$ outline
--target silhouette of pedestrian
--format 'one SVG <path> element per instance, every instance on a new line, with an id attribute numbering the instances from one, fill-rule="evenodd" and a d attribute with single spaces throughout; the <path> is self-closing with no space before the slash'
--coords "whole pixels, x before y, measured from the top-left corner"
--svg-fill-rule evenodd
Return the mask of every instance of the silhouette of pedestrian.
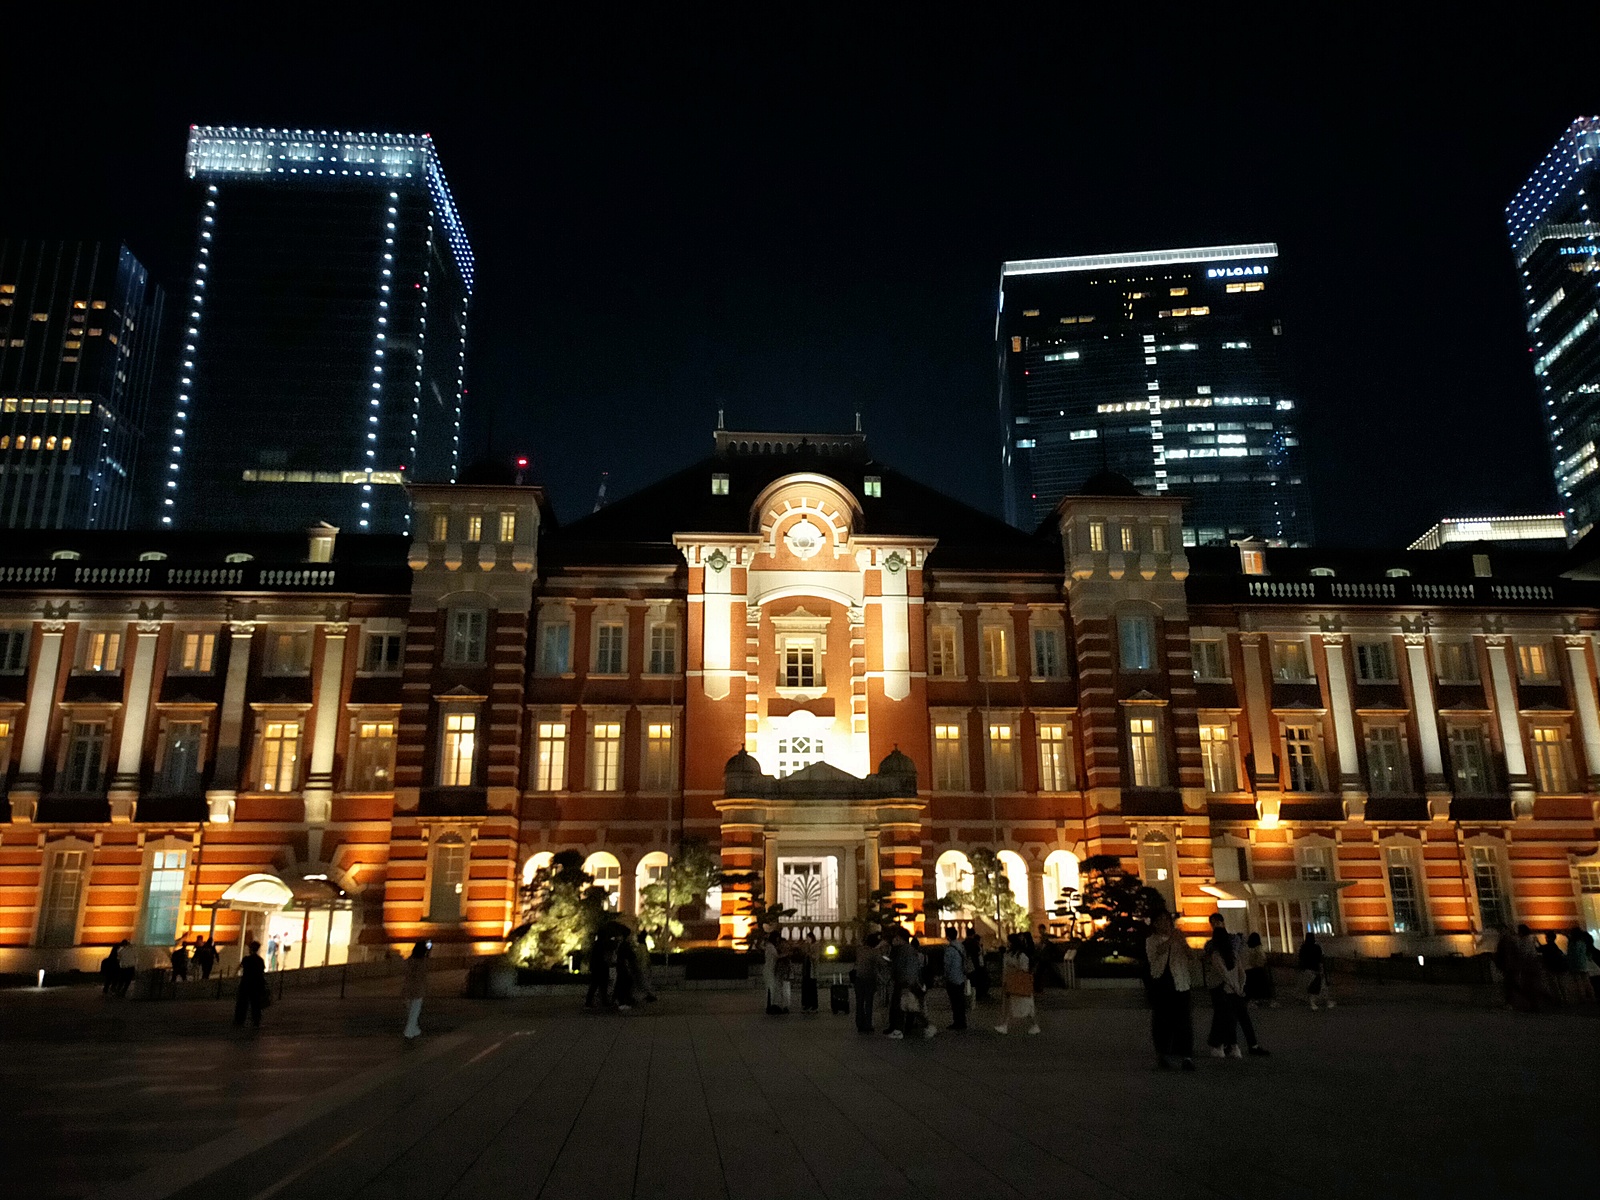
<path id="1" fill-rule="evenodd" d="M 602 1007 L 609 1002 L 609 983 L 608 940 L 597 930 L 591 938 L 588 956 L 589 984 L 585 1000 L 585 1007 L 594 1007 L 597 1000 Z"/>
<path id="2" fill-rule="evenodd" d="M 943 952 L 943 969 L 944 983 L 952 1014 L 951 1030 L 956 1031 L 966 1030 L 967 990 L 967 957 L 957 928 L 952 925 L 947 927 L 946 934 L 947 943 Z"/>
<path id="3" fill-rule="evenodd" d="M 1145 946 L 1149 984 L 1148 993 L 1152 1010 L 1152 1037 L 1158 1058 L 1158 1066 L 1167 1070 L 1177 1058 L 1185 1071 L 1194 1071 L 1191 991 L 1202 975 L 1199 965 L 1170 913 L 1162 909 L 1152 918 L 1152 931 Z"/>
<path id="4" fill-rule="evenodd" d="M 243 1027 L 247 1011 L 256 1029 L 260 1027 L 262 1010 L 268 1003 L 266 979 L 266 964 L 260 954 L 260 942 L 250 941 L 246 955 L 241 959 L 239 981 L 234 1018 L 235 1027 Z"/>
<path id="5" fill-rule="evenodd" d="M 190 957 L 188 948 L 186 943 L 180 942 L 172 952 L 170 958 L 174 981 L 187 981 Z"/>
<path id="6" fill-rule="evenodd" d="M 420 1037 L 422 1032 L 418 1023 L 426 992 L 427 974 L 427 959 L 431 951 L 431 942 L 424 940 L 415 943 L 406 965 L 401 992 L 402 997 L 407 1003 L 407 1022 L 402 1035 L 408 1040 Z"/>
<path id="7" fill-rule="evenodd" d="M 856 1027 L 860 1033 L 874 1033 L 873 1010 L 880 983 L 884 957 L 881 947 L 881 937 L 876 931 L 867 935 L 857 949 L 856 961 L 852 974 L 855 993 L 856 1013 Z"/>
<path id="8" fill-rule="evenodd" d="M 208 980 L 217 961 L 218 955 L 214 940 L 208 937 L 198 945 L 193 956 L 193 960 L 200 970 L 202 981 Z"/>

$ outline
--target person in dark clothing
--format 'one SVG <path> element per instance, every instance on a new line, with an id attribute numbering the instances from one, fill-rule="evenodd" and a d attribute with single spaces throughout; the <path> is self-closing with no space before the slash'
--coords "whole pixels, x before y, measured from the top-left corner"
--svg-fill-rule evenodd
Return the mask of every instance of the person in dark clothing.
<path id="1" fill-rule="evenodd" d="M 855 1016 L 858 1033 L 874 1033 L 873 1011 L 884 961 L 880 935 L 874 932 L 867 935 L 857 949 L 856 962 L 852 973 L 855 995 Z"/>
<path id="2" fill-rule="evenodd" d="M 975 927 L 969 931 L 963 943 L 968 963 L 969 978 L 973 986 L 976 1002 L 985 1004 L 989 1003 L 989 992 L 990 982 L 982 940 Z"/>
<path id="3" fill-rule="evenodd" d="M 967 997 L 967 962 L 965 950 L 959 938 L 959 933 L 953 925 L 947 928 L 947 943 L 943 952 L 943 972 L 944 984 L 952 1015 L 951 1030 L 963 1031 L 967 1028 L 966 1021 Z"/>
<path id="4" fill-rule="evenodd" d="M 1202 978 L 1201 968 L 1170 914 L 1163 909 L 1155 913 L 1151 922 L 1151 933 L 1146 942 L 1146 960 L 1151 1008 L 1152 1036 L 1160 1069 L 1170 1069 L 1177 1059 L 1184 1071 L 1194 1071 L 1191 990 Z"/>
<path id="5" fill-rule="evenodd" d="M 911 948 L 909 934 L 902 928 L 897 928 L 892 931 L 889 964 L 891 990 L 889 1006 L 889 1023 L 888 1036 L 897 1038 L 904 1036 L 906 1021 L 902 1002 L 906 986 L 917 979 L 920 972 L 920 959 L 914 964 L 915 951 Z"/>
<path id="6" fill-rule="evenodd" d="M 200 971 L 202 981 L 209 980 L 210 976 L 218 958 L 218 953 L 213 939 L 207 938 L 198 945 L 193 955 L 193 961 Z"/>
<path id="7" fill-rule="evenodd" d="M 172 952 L 170 958 L 174 981 L 187 981 L 190 956 L 187 944 L 180 942 Z"/>
<path id="8" fill-rule="evenodd" d="M 234 1018 L 234 1026 L 243 1027 L 247 1011 L 256 1029 L 261 1025 L 261 1013 L 267 1002 L 266 965 L 260 954 L 260 942 L 250 941 L 247 954 L 241 960 L 239 981 Z"/>
<path id="9" fill-rule="evenodd" d="M 1245 990 L 1245 1000 L 1261 1006 L 1273 1005 L 1274 989 L 1272 974 L 1260 933 L 1253 932 L 1248 935 L 1243 957 Z"/>
<path id="10" fill-rule="evenodd" d="M 819 1007 L 816 974 L 819 949 L 815 934 L 808 931 L 801 942 L 798 955 L 801 967 L 801 1004 L 802 1014 L 817 1014 Z"/>
<path id="11" fill-rule="evenodd" d="M 614 1003 L 620 1012 L 630 1011 L 634 1001 L 634 986 L 638 968 L 633 940 L 629 935 L 617 939 L 615 955 L 616 975 L 613 996 Z"/>
<path id="12" fill-rule="evenodd" d="M 114 946 L 109 949 L 100 966 L 103 994 L 108 996 L 112 994 L 118 979 L 118 947 Z"/>
<path id="13" fill-rule="evenodd" d="M 1566 953 L 1557 943 L 1557 932 L 1549 931 L 1544 936 L 1544 941 L 1539 948 L 1539 960 L 1544 972 L 1548 993 L 1558 1003 L 1567 1001 L 1570 997 L 1568 983 L 1569 965 Z"/>
<path id="14" fill-rule="evenodd" d="M 609 1002 L 609 941 L 597 931 L 591 939 L 588 956 L 589 982 L 585 1000 L 585 1007 L 594 1007 L 597 999 L 602 1006 Z"/>
<path id="15" fill-rule="evenodd" d="M 1330 1008 L 1334 1005 L 1325 993 L 1325 972 L 1323 948 L 1317 940 L 1314 932 L 1308 930 L 1298 953 L 1297 962 L 1302 987 L 1312 1010 L 1316 1010 L 1320 1001 Z"/>

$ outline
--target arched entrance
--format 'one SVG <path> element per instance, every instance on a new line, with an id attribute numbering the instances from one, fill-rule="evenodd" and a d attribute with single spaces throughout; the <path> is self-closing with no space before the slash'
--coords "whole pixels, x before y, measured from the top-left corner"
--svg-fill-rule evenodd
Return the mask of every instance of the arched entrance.
<path id="1" fill-rule="evenodd" d="M 251 873 L 238 880 L 227 889 L 212 909 L 228 909 L 241 913 L 240 935 L 232 961 L 236 964 L 249 940 L 260 941 L 270 970 L 331 965 L 349 961 L 355 938 L 353 898 L 340 881 L 334 878 L 332 869 L 320 864 L 307 864 L 304 868 L 280 873 Z"/>

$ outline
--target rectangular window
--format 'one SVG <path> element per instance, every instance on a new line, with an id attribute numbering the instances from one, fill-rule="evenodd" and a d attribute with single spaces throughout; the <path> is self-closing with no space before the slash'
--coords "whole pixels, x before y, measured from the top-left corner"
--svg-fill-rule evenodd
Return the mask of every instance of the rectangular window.
<path id="1" fill-rule="evenodd" d="M 1517 654 L 1519 674 L 1523 681 L 1537 683 L 1549 682 L 1553 677 L 1553 669 L 1548 645 L 1542 642 L 1527 642 L 1517 644 Z"/>
<path id="2" fill-rule="evenodd" d="M 1194 679 L 1199 680 L 1226 680 L 1230 678 L 1225 643 L 1220 640 L 1205 639 L 1192 641 L 1191 645 Z"/>
<path id="3" fill-rule="evenodd" d="M 869 498 L 882 498 L 882 488 L 881 477 L 867 476 L 863 482 L 864 495 Z"/>
<path id="4" fill-rule="evenodd" d="M 1323 790 L 1323 783 L 1320 756 L 1320 742 L 1315 727 L 1310 725 L 1284 725 L 1283 730 L 1284 754 L 1289 778 L 1288 789 L 1292 792 L 1317 792 Z"/>
<path id="5" fill-rule="evenodd" d="M 1315 883 L 1332 883 L 1335 879 L 1333 849 L 1327 846 L 1304 846 L 1296 849 L 1298 879 Z M 1311 933 L 1331 936 L 1335 934 L 1336 901 L 1331 893 L 1312 896 L 1306 904 L 1306 919 Z"/>
<path id="6" fill-rule="evenodd" d="M 4 785 L 10 765 L 13 731 L 13 722 L 8 719 L 0 718 L 0 785 Z"/>
<path id="7" fill-rule="evenodd" d="M 434 843 L 428 918 L 431 922 L 452 923 L 461 921 L 468 862 L 468 847 L 457 834 L 447 834 Z"/>
<path id="8" fill-rule="evenodd" d="M 1405 794 L 1410 791 L 1409 772 L 1405 748 L 1400 729 L 1393 725 L 1373 725 L 1366 728 L 1365 736 L 1370 792 L 1374 795 L 1392 795 Z"/>
<path id="9" fill-rule="evenodd" d="M 1105 551 L 1105 526 L 1103 521 L 1091 521 L 1088 526 L 1088 540 L 1090 552 L 1098 553 Z"/>
<path id="10" fill-rule="evenodd" d="M 1533 747 L 1535 775 L 1539 791 L 1543 793 L 1560 793 L 1568 790 L 1568 775 L 1566 759 L 1565 730 L 1556 726 L 1535 726 L 1530 730 Z"/>
<path id="11" fill-rule="evenodd" d="M 396 743 L 394 721 L 364 721 L 357 724 L 355 743 L 352 749 L 352 790 L 367 792 L 388 792 L 394 789 L 393 777 Z"/>
<path id="12" fill-rule="evenodd" d="M 1229 794 L 1238 790 L 1235 751 L 1230 726 L 1226 724 L 1201 724 L 1199 729 L 1203 768 L 1207 792 L 1214 794 Z"/>
<path id="13" fill-rule="evenodd" d="M 498 540 L 503 543 L 508 543 L 515 540 L 516 528 L 516 513 L 508 511 L 502 511 L 499 516 Z"/>
<path id="14" fill-rule="evenodd" d="M 1044 792 L 1063 792 L 1072 790 L 1073 782 L 1071 744 L 1068 734 L 1068 726 L 1061 723 L 1041 723 L 1038 727 L 1039 773 L 1039 789 Z"/>
<path id="15" fill-rule="evenodd" d="M 1119 664 L 1123 671 L 1150 671 L 1155 669 L 1156 662 L 1154 622 L 1150 615 L 1143 613 L 1123 613 L 1117 617 Z"/>
<path id="16" fill-rule="evenodd" d="M 205 725 L 198 721 L 174 721 L 166 724 L 161 752 L 160 787 L 164 794 L 177 796 L 191 796 L 199 793 Z"/>
<path id="17" fill-rule="evenodd" d="M 440 767 L 440 785 L 446 787 L 471 787 L 475 780 L 476 736 L 477 713 L 463 712 L 450 712 L 445 715 Z"/>
<path id="18" fill-rule="evenodd" d="M 1457 641 L 1437 643 L 1439 678 L 1441 682 L 1456 683 L 1476 683 L 1480 676 L 1475 648 L 1473 642 Z"/>
<path id="19" fill-rule="evenodd" d="M 984 677 L 996 679 L 1011 678 L 1014 674 L 1011 658 L 1008 631 L 1005 626 L 997 624 L 984 624 L 981 631 L 982 673 Z"/>
<path id="20" fill-rule="evenodd" d="M 651 626 L 650 635 L 648 673 L 652 675 L 668 675 L 675 674 L 677 670 L 677 626 L 670 622 L 657 622 Z"/>
<path id="21" fill-rule="evenodd" d="M 288 792 L 296 789 L 301 726 L 298 721 L 267 721 L 264 726 L 261 750 L 260 788 L 264 791 Z"/>
<path id="22" fill-rule="evenodd" d="M 546 792 L 565 791 L 566 787 L 567 742 L 568 728 L 566 721 L 539 721 L 535 727 L 536 744 L 534 770 L 534 790 Z"/>
<path id="23" fill-rule="evenodd" d="M 306 630 L 270 632 L 267 638 L 266 647 L 265 672 L 270 675 L 288 676 L 308 674 L 310 670 L 312 646 L 312 633 Z"/>
<path id="24" fill-rule="evenodd" d="M 154 852 L 146 893 L 142 943 L 146 945 L 169 946 L 175 941 L 185 879 L 187 851 L 167 850 Z"/>
<path id="25" fill-rule="evenodd" d="M 952 678 L 959 676 L 957 652 L 957 628 L 951 625 L 936 624 L 929 628 L 929 673 L 931 677 Z"/>
<path id="26" fill-rule="evenodd" d="M 777 776 L 783 778 L 825 759 L 825 740 L 822 736 L 795 734 L 791 733 L 779 738 L 778 747 Z"/>
<path id="27" fill-rule="evenodd" d="M 120 632 L 93 631 L 86 633 L 82 669 L 91 672 L 115 673 L 121 670 L 120 650 L 122 636 Z"/>
<path id="28" fill-rule="evenodd" d="M 1214 842 L 1212 848 L 1213 875 L 1218 882 L 1236 882 L 1250 880 L 1248 847 L 1235 845 L 1224 842 Z"/>
<path id="29" fill-rule="evenodd" d="M 449 663 L 457 665 L 474 665 L 485 662 L 486 646 L 487 614 L 484 609 L 468 609 L 454 609 L 449 612 L 447 624 L 447 653 Z"/>
<path id="30" fill-rule="evenodd" d="M 1040 679 L 1056 679 L 1064 676 L 1064 656 L 1062 650 L 1062 630 L 1049 627 L 1035 627 L 1032 631 L 1033 653 L 1033 676 Z"/>
<path id="31" fill-rule="evenodd" d="M 816 655 L 816 645 L 813 641 L 789 639 L 785 644 L 784 651 L 781 685 L 790 688 L 811 688 L 817 686 Z"/>
<path id="32" fill-rule="evenodd" d="M 47 947 L 68 947 L 75 944 L 88 852 L 79 850 L 61 850 L 54 853 L 51 859 L 48 880 L 43 898 L 39 934 L 39 945 Z"/>
<path id="33" fill-rule="evenodd" d="M 366 637 L 362 667 L 365 672 L 373 674 L 398 674 L 402 667 L 403 635 L 397 632 L 369 632 Z"/>
<path id="34" fill-rule="evenodd" d="M 1169 536 L 1167 524 L 1157 522 L 1150 527 L 1150 549 L 1156 553 L 1166 553 L 1169 549 Z"/>
<path id="35" fill-rule="evenodd" d="M 542 624 L 540 631 L 540 646 L 539 669 L 543 675 L 561 675 L 571 672 L 571 624 L 567 620 Z"/>
<path id="36" fill-rule="evenodd" d="M 988 727 L 988 736 L 986 766 L 988 790 L 996 792 L 1014 792 L 1018 785 L 1014 726 L 1008 723 L 992 723 Z"/>
<path id="37" fill-rule="evenodd" d="M 729 476 L 725 474 L 716 473 L 712 475 L 711 486 L 712 495 L 729 495 Z"/>
<path id="38" fill-rule="evenodd" d="M 625 665 L 625 627 L 622 623 L 608 622 L 597 625 L 596 633 L 594 672 L 601 675 L 623 675 Z"/>
<path id="39" fill-rule="evenodd" d="M 616 791 L 620 789 L 620 774 L 622 730 L 620 722 L 597 722 L 592 726 L 590 777 L 591 789 L 597 791 Z"/>
<path id="40" fill-rule="evenodd" d="M 105 754 L 107 741 L 107 723 L 100 721 L 74 721 L 69 736 L 64 789 L 67 793 L 84 794 L 96 793 L 102 790 Z"/>
<path id="41" fill-rule="evenodd" d="M 1600 865 L 1579 864 L 1574 867 L 1579 895 L 1580 917 L 1584 926 L 1592 935 L 1600 937 Z"/>
<path id="42" fill-rule="evenodd" d="M 648 722 L 645 727 L 645 739 L 642 787 L 651 791 L 666 791 L 674 787 L 676 775 L 676 758 L 674 746 L 674 726 L 668 722 Z"/>
<path id="43" fill-rule="evenodd" d="M 1392 645 L 1386 642 L 1360 642 L 1355 645 L 1357 677 L 1361 682 L 1391 682 L 1396 679 L 1394 655 Z"/>
<path id="44" fill-rule="evenodd" d="M 1128 721 L 1128 735 L 1132 786 L 1144 788 L 1162 786 L 1164 774 L 1158 734 L 1158 718 L 1151 716 L 1129 716 Z"/>
<path id="45" fill-rule="evenodd" d="M 480 542 L 482 538 L 482 515 L 469 515 L 466 519 L 466 542 Z"/>
<path id="46" fill-rule="evenodd" d="M 1482 928 L 1487 931 L 1512 925 L 1512 915 L 1501 865 L 1500 852 L 1493 846 L 1477 845 L 1470 848 L 1474 886 L 1476 891 Z"/>
<path id="47" fill-rule="evenodd" d="M 1301 639 L 1274 639 L 1271 644 L 1272 667 L 1274 679 L 1284 682 L 1306 682 L 1313 678 L 1305 641 Z"/>
<path id="48" fill-rule="evenodd" d="M 1456 793 L 1466 796 L 1483 796 L 1491 793 L 1491 783 L 1489 749 L 1484 729 L 1474 725 L 1451 725 L 1448 731 L 1448 748 Z"/>
<path id="49" fill-rule="evenodd" d="M 449 527 L 448 515 L 444 513 L 438 513 L 432 517 L 432 540 L 441 542 L 448 539 Z"/>
<path id="50" fill-rule="evenodd" d="M 1133 526 L 1123 525 L 1120 529 L 1121 550 L 1125 553 L 1136 552 L 1137 546 L 1136 542 L 1137 532 Z"/>
<path id="51" fill-rule="evenodd" d="M 212 673 L 216 639 L 215 633 L 186 631 L 181 634 L 179 641 L 178 670 L 184 673 L 201 674 Z"/>
<path id="52" fill-rule="evenodd" d="M 955 723 L 935 723 L 933 730 L 934 737 L 933 752 L 933 785 L 936 791 L 963 791 L 966 786 L 966 770 L 960 725 Z"/>
<path id="53" fill-rule="evenodd" d="M 1413 854 L 1406 848 L 1391 846 L 1385 849 L 1386 871 L 1393 911 L 1393 928 L 1396 933 L 1422 934 L 1426 932 L 1423 917 L 1423 903 Z"/>
<path id="54" fill-rule="evenodd" d="M 27 653 L 28 631 L 25 627 L 0 629 L 0 674 L 22 674 L 26 672 L 28 657 Z"/>

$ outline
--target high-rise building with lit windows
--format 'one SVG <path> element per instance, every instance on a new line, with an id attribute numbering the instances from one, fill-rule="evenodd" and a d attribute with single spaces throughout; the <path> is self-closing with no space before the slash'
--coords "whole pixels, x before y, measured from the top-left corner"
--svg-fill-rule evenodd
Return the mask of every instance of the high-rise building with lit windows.
<path id="1" fill-rule="evenodd" d="M 181 319 L 179 369 L 161 504 L 163 525 L 190 528 L 275 528 L 323 521 L 354 532 L 409 532 L 408 482 L 453 482 L 460 469 L 467 318 L 474 259 L 430 135 L 197 126 L 190 131 L 186 170 L 198 187 L 197 252 Z"/>
<path id="2" fill-rule="evenodd" d="M 1600 315 L 1600 231 L 1589 203 L 1588 189 L 1600 184 L 1600 116 L 1574 120 L 1505 209 L 1508 233 L 1519 271 L 1527 315 L 1528 345 L 1551 446 L 1555 482 L 1572 535 L 1586 533 L 1600 518 Z"/>
<path id="3" fill-rule="evenodd" d="M 162 293 L 127 247 L 114 242 L 0 238 L 0 529 L 120 529 L 145 522 L 135 502 L 136 475 L 142 455 L 162 317 Z"/>
<path id="4" fill-rule="evenodd" d="M 1189 497 L 1183 533 L 1186 544 L 1214 544 L 1254 537 L 1284 546 L 1309 544 L 1312 523 L 1296 401 L 1284 388 L 1277 245 L 1265 243 L 1007 262 L 1002 268 L 996 329 L 1006 519 L 1030 530 L 1050 516 L 1059 501 L 1100 471 L 1118 472 L 1152 493 Z"/>

